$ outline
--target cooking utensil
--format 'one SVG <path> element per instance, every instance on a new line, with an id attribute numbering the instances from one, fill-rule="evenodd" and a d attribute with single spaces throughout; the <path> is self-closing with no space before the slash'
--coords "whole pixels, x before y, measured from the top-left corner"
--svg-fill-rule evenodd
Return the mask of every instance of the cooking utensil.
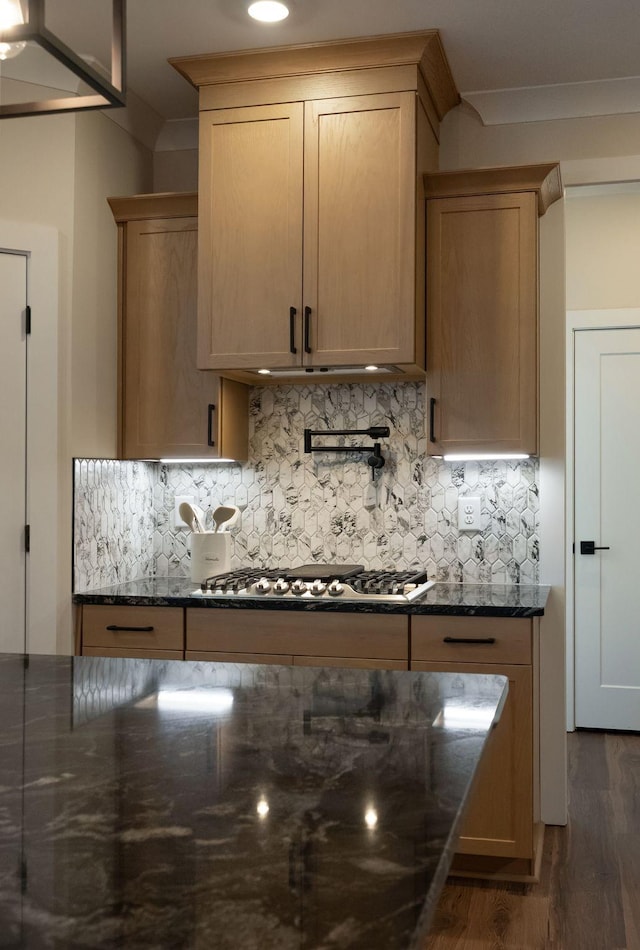
<path id="1" fill-rule="evenodd" d="M 240 513 L 239 509 L 235 506 L 218 506 L 213 512 L 212 516 L 215 526 L 214 531 L 224 530 L 223 524 L 228 528 L 236 521 Z"/>
<path id="2" fill-rule="evenodd" d="M 197 506 L 193 506 L 187 502 L 182 502 L 179 507 L 179 513 L 181 518 L 190 528 L 194 533 L 200 533 L 204 531 L 204 512 Z"/>

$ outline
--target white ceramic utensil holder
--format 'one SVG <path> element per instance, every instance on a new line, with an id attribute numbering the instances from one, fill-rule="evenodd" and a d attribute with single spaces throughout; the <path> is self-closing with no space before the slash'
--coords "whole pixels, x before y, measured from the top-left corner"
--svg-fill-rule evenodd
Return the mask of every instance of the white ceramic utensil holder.
<path id="1" fill-rule="evenodd" d="M 191 535 L 191 580 L 200 584 L 209 577 L 228 572 L 230 567 L 231 534 L 224 532 L 196 532 Z"/>

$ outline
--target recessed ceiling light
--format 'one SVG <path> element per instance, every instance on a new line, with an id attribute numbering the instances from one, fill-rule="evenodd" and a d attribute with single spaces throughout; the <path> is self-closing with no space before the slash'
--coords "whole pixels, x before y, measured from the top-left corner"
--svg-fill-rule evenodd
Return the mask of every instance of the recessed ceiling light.
<path id="1" fill-rule="evenodd" d="M 248 12 L 251 17 L 262 22 L 277 22 L 286 18 L 289 14 L 289 10 L 287 6 L 278 0 L 257 0 L 248 7 Z"/>

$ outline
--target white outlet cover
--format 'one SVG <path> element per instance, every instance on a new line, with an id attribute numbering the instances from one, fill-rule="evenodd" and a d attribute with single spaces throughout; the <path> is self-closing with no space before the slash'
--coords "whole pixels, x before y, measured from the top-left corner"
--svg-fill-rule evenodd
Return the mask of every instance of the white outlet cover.
<path id="1" fill-rule="evenodd" d="M 478 531 L 481 527 L 481 497 L 464 495 L 459 497 L 458 504 L 458 531 Z"/>
<path id="2" fill-rule="evenodd" d="M 174 529 L 179 530 L 191 527 L 180 517 L 179 510 L 180 505 L 185 502 L 189 504 L 193 505 L 194 501 L 194 496 L 174 496 Z"/>

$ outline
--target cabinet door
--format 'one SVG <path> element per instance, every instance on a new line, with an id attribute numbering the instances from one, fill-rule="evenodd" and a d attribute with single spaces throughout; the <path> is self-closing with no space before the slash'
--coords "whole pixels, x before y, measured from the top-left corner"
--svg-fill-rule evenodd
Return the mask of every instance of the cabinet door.
<path id="1" fill-rule="evenodd" d="M 537 417 L 538 334 L 537 327 L 537 218 L 536 195 L 532 192 L 432 199 L 427 202 L 427 372 L 428 396 L 432 400 L 428 452 L 437 455 L 459 452 L 494 452 L 535 454 L 538 450 Z"/>
<path id="2" fill-rule="evenodd" d="M 500 718 L 487 745 L 481 761 L 463 822 L 457 849 L 461 854 L 527 859 L 532 859 L 534 853 L 533 788 L 533 744 L 532 667 L 495 664 L 489 664 L 411 661 L 411 670 L 470 673 L 507 675 L 509 681 L 509 693 Z"/>
<path id="3" fill-rule="evenodd" d="M 201 368 L 224 369 L 291 367 L 301 362 L 303 132 L 303 103 L 289 103 L 281 105 L 229 109 L 200 113 L 200 143 L 198 339 L 198 364 Z"/>
<path id="4" fill-rule="evenodd" d="M 305 365 L 330 365 L 414 363 L 416 357 L 415 234 L 416 220 L 416 96 L 412 92 L 311 101 L 305 104 L 304 288 L 305 319 L 309 319 L 309 351 L 304 353 Z"/>
<path id="5" fill-rule="evenodd" d="M 123 458 L 195 457 L 215 458 L 221 455 L 219 424 L 222 418 L 220 379 L 213 374 L 197 371 L 196 364 L 197 219 L 190 217 L 130 221 L 125 225 L 122 263 L 121 445 Z M 236 445 L 241 458 L 247 456 L 241 445 Z"/>

